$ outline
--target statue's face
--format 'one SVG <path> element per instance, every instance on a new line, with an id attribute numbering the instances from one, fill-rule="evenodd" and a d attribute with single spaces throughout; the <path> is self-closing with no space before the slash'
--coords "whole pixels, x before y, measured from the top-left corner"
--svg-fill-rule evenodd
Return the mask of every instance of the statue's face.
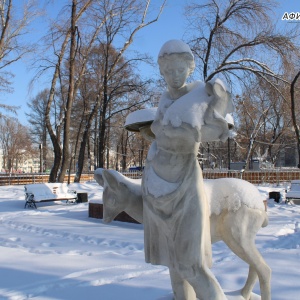
<path id="1" fill-rule="evenodd" d="M 187 77 L 188 77 L 190 73 L 190 69 L 188 63 L 180 57 L 175 55 L 173 55 L 165 59 L 164 63 L 161 67 L 161 73 L 163 76 L 168 86 L 175 89 L 179 89 L 185 85 Z"/>

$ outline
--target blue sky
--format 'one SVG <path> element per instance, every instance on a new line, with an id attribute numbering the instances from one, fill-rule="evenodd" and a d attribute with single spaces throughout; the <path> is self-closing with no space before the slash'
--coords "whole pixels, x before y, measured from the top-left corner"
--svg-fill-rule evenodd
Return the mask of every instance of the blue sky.
<path id="1" fill-rule="evenodd" d="M 182 15 L 184 5 L 186 1 L 182 0 L 168 0 L 167 5 L 160 18 L 157 22 L 146 28 L 140 31 L 134 42 L 133 47 L 140 52 L 147 52 L 156 60 L 159 49 L 164 42 L 170 39 L 180 39 L 183 37 L 185 30 L 185 21 Z M 25 113 L 28 109 L 26 103 L 38 93 L 43 87 L 36 86 L 29 92 L 29 83 L 35 73 L 27 68 L 26 61 L 20 61 L 13 65 L 10 70 L 15 74 L 13 87 L 15 91 L 11 94 L 0 95 L 0 99 L 1 103 L 11 105 L 16 105 L 21 107 L 18 113 L 18 118 L 22 124 L 26 125 L 27 123 Z M 278 15 L 274 16 L 281 24 L 281 18 L 284 12 L 300 12 L 300 0 L 279 0 L 280 8 L 277 9 Z M 147 76 L 151 75 L 155 76 L 158 75 L 157 69 L 149 69 L 147 71 Z M 155 0 L 152 3 L 156 3 L 159 1 Z M 42 28 L 37 28 L 37 30 L 42 30 Z M 284 25 L 288 25 L 286 21 Z M 42 27 L 44 23 L 40 23 Z"/>

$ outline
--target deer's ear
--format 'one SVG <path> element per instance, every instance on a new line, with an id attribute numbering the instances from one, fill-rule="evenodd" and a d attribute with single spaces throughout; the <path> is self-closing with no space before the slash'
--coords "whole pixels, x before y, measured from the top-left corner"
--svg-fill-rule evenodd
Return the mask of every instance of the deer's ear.
<path id="1" fill-rule="evenodd" d="M 226 89 L 224 85 L 221 80 L 217 80 L 217 78 L 215 82 L 213 85 L 213 93 L 216 95 L 220 98 L 226 97 L 227 95 Z"/>
<path id="2" fill-rule="evenodd" d="M 227 92 L 228 105 L 228 109 L 227 113 L 232 113 L 234 110 L 234 106 L 231 93 L 230 94 L 227 90 L 226 94 Z"/>
<path id="3" fill-rule="evenodd" d="M 205 86 L 205 89 L 208 95 L 209 96 L 213 95 L 213 84 L 212 86 L 211 82 L 207 82 Z"/>
<path id="4" fill-rule="evenodd" d="M 127 192 L 129 189 L 126 183 L 122 182 L 119 182 L 119 188 L 122 193 Z"/>
<path id="5" fill-rule="evenodd" d="M 104 181 L 102 173 L 103 173 L 103 169 L 101 168 L 97 168 L 99 169 L 96 169 L 94 174 L 94 178 L 99 185 L 103 187 L 104 185 Z"/>
<path id="6" fill-rule="evenodd" d="M 108 171 L 110 170 L 104 170 L 103 169 L 102 174 L 104 181 L 111 189 L 116 190 L 118 189 L 118 182 L 116 178 L 112 175 L 113 174 Z"/>

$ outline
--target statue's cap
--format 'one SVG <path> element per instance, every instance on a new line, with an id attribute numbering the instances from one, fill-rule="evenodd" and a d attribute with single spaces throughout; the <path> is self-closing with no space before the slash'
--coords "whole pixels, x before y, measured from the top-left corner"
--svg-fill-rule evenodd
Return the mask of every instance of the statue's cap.
<path id="1" fill-rule="evenodd" d="M 188 44 L 187 44 L 181 40 L 178 40 L 175 39 L 167 41 L 163 46 L 162 46 L 158 55 L 158 57 L 160 57 L 166 54 L 183 53 L 189 53 L 192 57 L 192 58 L 194 57 L 192 52 Z"/>

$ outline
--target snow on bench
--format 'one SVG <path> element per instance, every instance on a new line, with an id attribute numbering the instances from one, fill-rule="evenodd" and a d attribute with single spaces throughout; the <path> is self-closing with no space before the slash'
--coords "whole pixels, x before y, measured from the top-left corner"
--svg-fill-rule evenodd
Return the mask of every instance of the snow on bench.
<path id="1" fill-rule="evenodd" d="M 300 180 L 292 180 L 291 182 L 291 186 L 289 192 L 288 190 L 285 196 L 286 200 L 286 203 L 296 204 L 300 204 Z"/>
<path id="2" fill-rule="evenodd" d="M 67 183 L 39 183 L 37 184 L 28 184 L 24 186 L 25 192 L 25 208 L 27 207 L 36 208 L 36 203 L 41 202 L 55 201 L 68 200 L 66 201 L 73 200 L 77 200 L 77 192 L 69 189 Z"/>

